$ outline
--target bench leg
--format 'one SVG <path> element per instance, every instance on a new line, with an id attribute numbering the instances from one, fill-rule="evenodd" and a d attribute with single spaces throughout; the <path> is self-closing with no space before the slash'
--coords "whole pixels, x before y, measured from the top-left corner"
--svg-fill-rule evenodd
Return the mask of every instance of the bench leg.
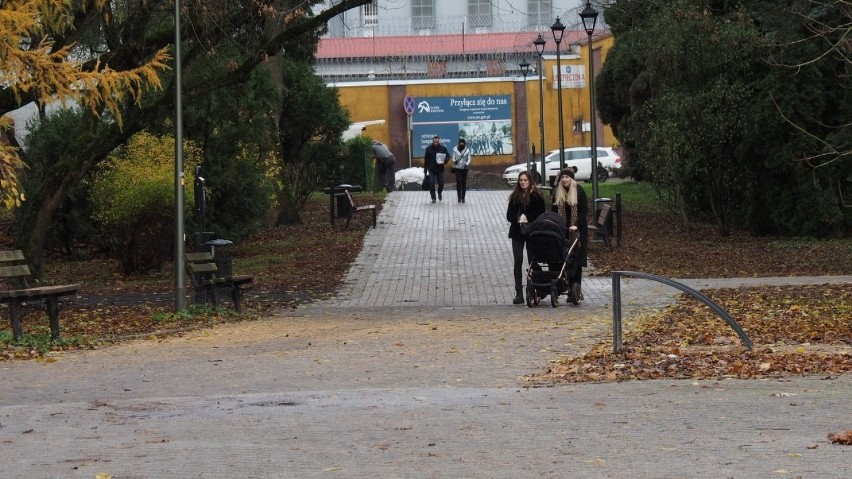
<path id="1" fill-rule="evenodd" d="M 373 228 L 375 229 L 377 225 L 377 213 L 375 209 L 372 210 Z"/>
<path id="2" fill-rule="evenodd" d="M 55 340 L 59 339 L 60 334 L 59 319 L 58 320 L 59 312 L 59 298 L 55 296 L 46 298 L 46 303 L 47 313 L 50 321 L 51 339 Z"/>
<path id="3" fill-rule="evenodd" d="M 209 293 L 213 308 L 218 307 L 219 301 L 217 287 L 215 286 L 210 286 L 209 289 Z"/>
<path id="4" fill-rule="evenodd" d="M 18 299 L 12 299 L 9 304 L 10 318 L 12 324 L 13 336 L 14 341 L 20 341 L 22 334 L 22 310 L 21 301 Z"/>
<path id="5" fill-rule="evenodd" d="M 231 293 L 232 298 L 234 305 L 234 307 L 237 312 L 241 312 L 241 288 L 238 286 L 234 286 Z"/>

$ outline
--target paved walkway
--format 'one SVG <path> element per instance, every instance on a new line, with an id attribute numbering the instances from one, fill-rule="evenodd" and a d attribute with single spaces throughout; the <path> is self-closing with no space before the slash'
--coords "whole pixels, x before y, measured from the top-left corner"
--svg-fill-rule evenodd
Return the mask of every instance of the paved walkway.
<path id="1" fill-rule="evenodd" d="M 852 429 L 852 377 L 806 377 L 787 380 L 651 381 L 530 388 L 526 376 L 543 370 L 561 354 L 577 355 L 611 335 L 610 278 L 584 278 L 585 303 L 531 308 L 509 305 L 512 295 L 509 244 L 503 210 L 508 192 L 471 192 L 464 205 L 447 202 L 432 205 L 423 193 L 392 193 L 338 297 L 259 321 L 223 326 L 164 341 L 139 341 L 95 351 L 71 351 L 44 362 L 0 362 L 0 478 L 93 478 L 101 472 L 113 478 L 201 477 L 206 478 L 446 478 L 634 477 L 677 478 L 852 477 L 852 447 L 828 444 L 826 434 Z M 622 288 L 628 315 L 667 304 L 677 291 L 646 280 L 629 280 Z M 850 277 L 689 281 L 695 287 L 852 281 Z"/>

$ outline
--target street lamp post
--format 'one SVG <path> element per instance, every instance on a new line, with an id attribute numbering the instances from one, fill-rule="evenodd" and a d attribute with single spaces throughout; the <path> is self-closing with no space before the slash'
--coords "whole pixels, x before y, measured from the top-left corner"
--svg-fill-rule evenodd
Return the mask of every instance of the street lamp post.
<path id="1" fill-rule="evenodd" d="M 560 46 L 564 32 L 566 27 L 561 22 L 558 16 L 556 22 L 550 27 L 556 44 L 557 73 L 556 77 L 557 93 L 558 112 L 559 146 L 560 171 L 565 168 L 564 147 L 564 135 L 562 105 L 562 91 L 561 78 L 562 74 L 560 58 Z"/>
<path id="2" fill-rule="evenodd" d="M 182 312 L 185 308 L 185 282 L 183 278 L 184 262 L 184 221 L 183 210 L 184 204 L 183 187 L 184 183 L 183 170 L 184 163 L 183 156 L 183 130 L 182 107 L 182 68 L 180 6 L 180 1 L 176 0 L 174 13 L 175 23 L 175 49 L 174 53 L 175 71 L 175 213 L 175 244 L 174 248 L 175 260 L 175 312 Z"/>
<path id="3" fill-rule="evenodd" d="M 541 172 L 539 182 L 540 183 L 544 181 L 546 173 L 545 156 L 545 136 L 543 110 L 543 71 L 542 58 L 546 42 L 539 33 L 537 37 L 533 42 L 537 51 L 538 59 L 539 89 L 539 109 L 540 144 L 541 164 Z"/>
<path id="4" fill-rule="evenodd" d="M 529 128 L 528 124 L 529 114 L 529 110 L 527 102 L 526 79 L 530 72 L 530 65 L 524 58 L 519 65 L 524 79 L 523 87 L 524 91 L 524 103 L 525 107 L 524 112 L 525 116 L 526 136 L 526 155 L 527 171 L 531 171 L 531 162 L 529 150 Z"/>
<path id="5" fill-rule="evenodd" d="M 591 161 L 592 193 L 593 207 L 596 214 L 597 212 L 598 184 L 596 122 L 596 112 L 594 88 L 594 66 L 592 38 L 598 13 L 591 5 L 588 1 L 583 11 L 579 14 L 581 18 L 588 37 L 589 73 L 590 109 L 590 117 L 591 123 L 590 127 L 591 137 Z"/>

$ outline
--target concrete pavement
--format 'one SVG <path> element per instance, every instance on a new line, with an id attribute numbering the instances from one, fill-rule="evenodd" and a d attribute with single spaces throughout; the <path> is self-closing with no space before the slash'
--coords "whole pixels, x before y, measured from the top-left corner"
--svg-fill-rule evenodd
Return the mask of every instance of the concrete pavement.
<path id="1" fill-rule="evenodd" d="M 466 204 L 454 203 L 455 192 L 447 191 L 443 203 L 431 204 L 425 192 L 393 192 L 336 298 L 258 321 L 223 326 L 164 341 L 139 341 L 100 350 L 64 353 L 46 362 L 0 362 L 0 478 L 92 478 L 101 473 L 117 478 L 199 477 L 208 478 L 386 477 L 391 478 L 661 477 L 665 478 L 852 477 L 852 447 L 828 444 L 826 434 L 852 428 L 852 379 L 848 376 L 745 381 L 649 381 L 608 384 L 574 384 L 532 389 L 525 376 L 542 370 L 561 354 L 579 354 L 611 334 L 611 279 L 597 276 L 584 278 L 584 304 L 534 307 L 508 305 L 512 298 L 511 257 L 505 217 L 506 191 L 469 191 Z M 668 304 L 678 291 L 646 280 L 625 280 L 622 290 L 627 318 Z M 703 288 L 755 284 L 852 282 L 851 277 L 687 281 L 690 286 Z"/>

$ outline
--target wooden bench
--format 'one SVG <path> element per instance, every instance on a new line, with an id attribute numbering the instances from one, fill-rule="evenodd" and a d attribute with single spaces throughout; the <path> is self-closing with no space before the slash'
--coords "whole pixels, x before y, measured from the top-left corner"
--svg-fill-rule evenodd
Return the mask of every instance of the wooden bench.
<path id="1" fill-rule="evenodd" d="M 31 307 L 45 310 L 48 314 L 52 339 L 58 339 L 60 335 L 59 319 L 60 298 L 71 296 L 75 296 L 81 284 L 34 287 L 30 287 L 27 280 L 32 275 L 29 267 L 25 262 L 23 252 L 19 250 L 0 251 L 0 280 L 12 285 L 12 289 L 0 291 L 0 303 L 8 303 L 13 333 L 13 340 L 19 341 L 23 333 L 22 323 L 24 307 Z"/>
<path id="2" fill-rule="evenodd" d="M 219 297 L 219 291 L 223 290 L 229 293 L 237 312 L 241 312 L 241 299 L 244 289 L 253 282 L 253 275 L 231 275 L 223 276 L 219 275 L 219 270 L 216 260 L 211 252 L 185 253 L 187 273 L 195 293 L 194 303 L 199 304 L 206 304 L 208 299 L 214 307 L 218 307 L 220 302 Z"/>
<path id="3" fill-rule="evenodd" d="M 588 229 L 598 237 L 600 237 L 608 248 L 612 249 L 611 239 L 613 233 L 609 228 L 607 224 L 611 210 L 611 204 L 604 203 L 599 213 L 595 224 L 588 225 Z"/>
<path id="4" fill-rule="evenodd" d="M 374 204 L 360 206 L 356 206 L 355 202 L 348 189 L 342 193 L 338 193 L 338 195 L 345 195 L 349 202 L 350 208 L 347 217 L 346 227 L 347 229 L 355 213 L 366 211 L 372 212 L 372 224 L 373 228 L 376 228 L 377 222 L 377 206 Z"/>

